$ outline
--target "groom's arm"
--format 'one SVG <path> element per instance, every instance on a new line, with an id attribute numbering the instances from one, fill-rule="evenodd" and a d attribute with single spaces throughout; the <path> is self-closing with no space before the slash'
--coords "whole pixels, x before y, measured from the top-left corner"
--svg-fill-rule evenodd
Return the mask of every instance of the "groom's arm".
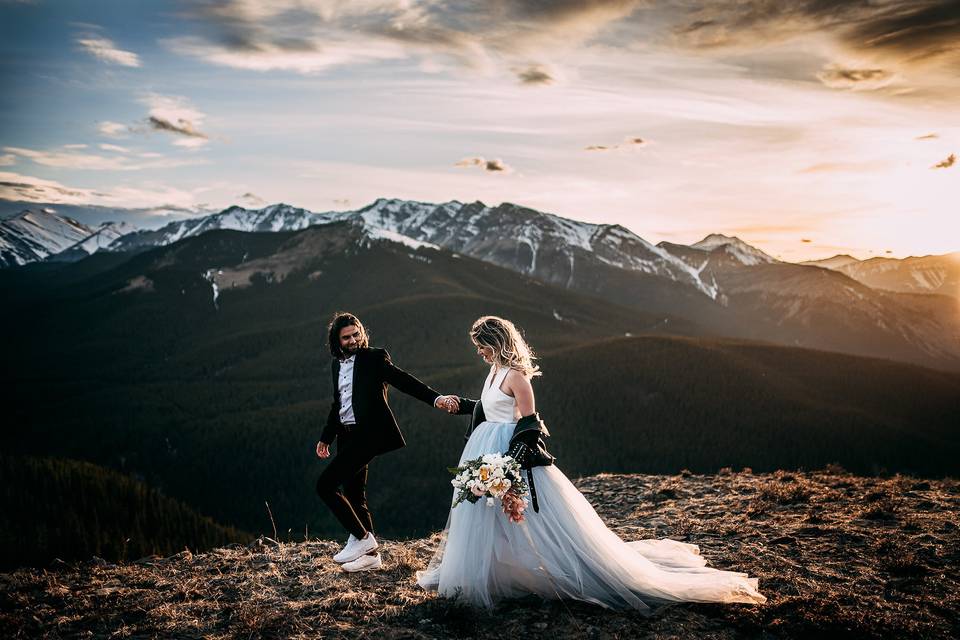
<path id="1" fill-rule="evenodd" d="M 457 415 L 469 415 L 473 414 L 475 406 L 480 401 L 458 396 L 459 404 L 459 409 L 454 413 Z"/>
<path id="2" fill-rule="evenodd" d="M 336 437 L 339 420 L 339 409 L 336 400 L 333 400 L 326 424 L 322 432 L 320 440 L 328 445 L 332 443 Z"/>
<path id="3" fill-rule="evenodd" d="M 437 399 L 441 394 L 436 391 L 412 375 L 393 364 L 388 352 L 384 349 L 383 354 L 382 372 L 383 380 L 402 392 L 418 399 L 434 407 Z"/>
<path id="4" fill-rule="evenodd" d="M 325 426 L 322 432 L 320 440 L 328 445 L 332 444 L 336 437 L 339 425 L 339 413 L 338 390 L 334 388 L 333 393 L 333 397 L 331 401 L 331 406 Z M 334 367 L 336 363 L 332 362 L 330 367 Z"/>

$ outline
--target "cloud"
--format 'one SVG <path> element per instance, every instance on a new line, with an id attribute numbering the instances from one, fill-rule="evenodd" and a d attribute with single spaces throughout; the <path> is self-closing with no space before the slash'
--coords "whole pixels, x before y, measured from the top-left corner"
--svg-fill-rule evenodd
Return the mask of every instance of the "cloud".
<path id="1" fill-rule="evenodd" d="M 167 96 L 156 94 L 149 94 L 140 101 L 149 106 L 149 113 L 146 119 L 146 124 L 149 130 L 168 133 L 181 137 L 173 143 L 178 146 L 189 147 L 199 147 L 208 143 L 209 137 L 198 128 L 205 118 L 205 114 L 190 105 L 186 98 L 178 96 Z"/>
<path id="2" fill-rule="evenodd" d="M 179 119 L 176 124 L 160 117 L 151 115 L 146 119 L 151 128 L 158 131 L 164 131 L 179 134 L 190 137 L 202 138 L 206 138 L 206 135 L 196 130 L 191 122 L 183 119 Z"/>
<path id="3" fill-rule="evenodd" d="M 35 203 L 106 206 L 125 208 L 147 208 L 163 212 L 174 210 L 195 210 L 198 206 L 196 197 L 197 193 L 163 185 L 152 184 L 141 186 L 124 186 L 105 189 L 96 189 L 68 186 L 58 182 L 10 172 L 0 172 L 0 200 Z"/>
<path id="4" fill-rule="evenodd" d="M 119 123 L 108 121 L 100 121 L 97 126 L 100 133 L 108 137 L 115 138 L 125 138 L 130 131 L 130 128 L 126 125 Z"/>
<path id="5" fill-rule="evenodd" d="M 81 37 L 75 41 L 86 51 L 101 60 L 110 63 L 130 67 L 141 67 L 140 60 L 137 54 L 117 48 L 113 42 L 107 38 L 94 36 L 92 37 Z"/>
<path id="6" fill-rule="evenodd" d="M 939 162 L 930 168 L 937 169 L 951 168 L 956 162 L 956 158 L 955 154 L 950 154 L 947 158 Z"/>
<path id="7" fill-rule="evenodd" d="M 547 69 L 541 65 L 532 65 L 525 67 L 513 69 L 521 83 L 525 85 L 547 85 L 555 83 L 555 79 Z"/>
<path id="8" fill-rule="evenodd" d="M 63 203 L 81 203 L 94 197 L 94 191 L 87 189 L 76 189 L 65 186 L 57 182 L 8 172 L 0 172 L 0 200 L 36 202 Z"/>
<path id="9" fill-rule="evenodd" d="M 817 74 L 817 78 L 826 86 L 837 89 L 870 90 L 880 89 L 889 85 L 895 80 L 896 74 L 888 70 L 877 68 L 848 68 L 834 63 L 826 66 Z"/>
<path id="10" fill-rule="evenodd" d="M 720 47 L 753 48 L 806 35 L 817 34 L 828 36 L 850 53 L 908 64 L 955 59 L 960 52 L 960 0 L 888 0 L 878 3 L 861 0 L 839 3 L 820 0 L 789 0 L 773 4 L 766 0 L 725 0 L 703 4 L 699 9 L 688 14 L 673 30 L 677 42 L 696 48 L 716 48 Z"/>
<path id="11" fill-rule="evenodd" d="M 101 149 L 107 151 L 112 151 L 120 153 L 129 153 L 129 148 L 118 145 L 102 143 L 97 146 Z"/>
<path id="12" fill-rule="evenodd" d="M 10 166 L 16 164 L 16 156 L 12 154 L 5 154 L 0 157 L 0 166 Z"/>
<path id="13" fill-rule="evenodd" d="M 914 139 L 918 140 L 921 140 L 938 139 L 939 135 L 936 133 L 932 133 L 920 136 L 919 136 Z"/>
<path id="14" fill-rule="evenodd" d="M 80 153 L 79 150 L 69 149 L 65 151 L 46 151 L 17 147 L 3 147 L 4 152 L 26 158 L 40 165 L 61 168 L 100 171 L 104 170 L 123 171 L 135 171 L 149 169 L 168 168 L 191 165 L 202 164 L 202 160 L 194 158 L 185 159 L 165 158 L 152 159 L 144 162 L 138 162 L 124 156 L 105 156 L 88 153 Z"/>
<path id="15" fill-rule="evenodd" d="M 461 167 L 482 167 L 486 172 L 501 173 L 512 173 L 512 168 L 507 165 L 500 159 L 486 159 L 482 157 L 465 158 L 457 162 L 454 166 Z"/>
<path id="16" fill-rule="evenodd" d="M 890 165 L 889 163 L 883 162 L 823 162 L 808 166 L 797 172 L 803 174 L 822 173 L 847 172 L 861 173 L 878 171 Z"/>
<path id="17" fill-rule="evenodd" d="M 623 143 L 611 145 L 590 145 L 584 148 L 587 151 L 611 151 L 646 145 L 648 142 L 642 138 L 638 137 L 627 137 Z"/>
<path id="18" fill-rule="evenodd" d="M 608 25 L 631 14 L 646 3 L 642 0 L 500 0 L 474 3 L 414 2 L 403 0 L 363 0 L 339 3 L 326 0 L 274 0 L 266 4 L 240 0 L 208 1 L 194 0 L 180 14 L 192 21 L 193 33 L 161 41 L 172 51 L 233 68 L 262 71 L 280 70 L 311 74 L 337 66 L 369 63 L 383 60 L 418 59 L 422 69 L 437 70 L 452 64 L 484 73 L 509 68 L 524 84 L 546 84 L 557 77 L 554 72 L 517 63 L 537 53 L 553 54 L 586 41 Z"/>
<path id="19" fill-rule="evenodd" d="M 401 59 L 407 56 L 402 45 L 386 42 L 352 42 L 345 39 L 324 41 L 322 48 L 318 42 L 315 48 L 307 43 L 299 48 L 291 48 L 266 41 L 236 42 L 211 42 L 195 37 L 183 37 L 164 40 L 163 44 L 175 53 L 203 59 L 212 64 L 234 68 L 261 72 L 278 71 L 289 71 L 305 74 L 315 73 L 334 67 L 349 64 L 361 64 L 379 61 Z"/>
<path id="20" fill-rule="evenodd" d="M 238 196 L 238 200 L 248 205 L 253 206 L 261 206 L 267 203 L 266 201 L 250 191 Z"/>

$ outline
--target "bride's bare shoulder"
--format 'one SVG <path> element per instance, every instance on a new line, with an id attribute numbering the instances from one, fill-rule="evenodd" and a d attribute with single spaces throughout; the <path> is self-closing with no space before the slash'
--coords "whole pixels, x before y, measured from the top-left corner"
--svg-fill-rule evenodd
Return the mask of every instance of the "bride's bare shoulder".
<path id="1" fill-rule="evenodd" d="M 509 385 L 514 388 L 519 387 L 531 387 L 530 381 L 530 377 L 518 369 L 510 368 L 505 377 L 505 379 Z"/>

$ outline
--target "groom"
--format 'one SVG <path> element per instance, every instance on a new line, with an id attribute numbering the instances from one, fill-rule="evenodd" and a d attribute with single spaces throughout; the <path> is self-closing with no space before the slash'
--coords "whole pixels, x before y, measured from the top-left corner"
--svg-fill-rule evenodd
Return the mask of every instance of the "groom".
<path id="1" fill-rule="evenodd" d="M 443 396 L 392 363 L 385 349 L 370 348 L 367 333 L 359 319 L 350 313 L 336 313 L 329 325 L 328 337 L 332 360 L 333 401 L 326 425 L 316 448 L 319 458 L 330 457 L 330 445 L 337 439 L 337 453 L 321 474 L 316 485 L 317 492 L 350 535 L 346 546 L 333 557 L 348 572 L 378 569 L 382 564 L 365 495 L 368 465 L 375 456 L 402 447 L 406 444 L 387 401 L 387 384 L 391 385 L 403 392 L 438 408 L 453 413 L 459 408 L 457 396 Z"/>

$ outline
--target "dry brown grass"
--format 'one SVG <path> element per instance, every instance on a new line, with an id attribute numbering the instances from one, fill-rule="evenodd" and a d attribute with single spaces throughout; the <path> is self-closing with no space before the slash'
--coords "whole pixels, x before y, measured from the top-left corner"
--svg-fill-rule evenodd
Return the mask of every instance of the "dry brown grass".
<path id="1" fill-rule="evenodd" d="M 960 536 L 956 522 L 960 504 L 960 485 L 954 480 L 921 480 L 906 477 L 862 478 L 832 468 L 823 472 L 759 474 L 726 470 L 719 475 L 631 476 L 604 474 L 576 481 L 601 515 L 623 538 L 668 537 L 696 543 L 713 566 L 739 569 L 759 578 L 766 605 L 673 605 L 649 617 L 572 602 L 546 602 L 533 598 L 504 602 L 490 613 L 424 592 L 414 584 L 414 572 L 426 566 L 439 538 L 383 543 L 384 570 L 372 573 L 346 574 L 329 558 L 340 546 L 333 542 L 277 543 L 265 538 L 248 547 L 237 545 L 194 555 L 187 551 L 168 558 L 150 558 L 118 565 L 97 561 L 0 574 L 0 637 L 187 638 L 448 638 L 452 637 L 637 638 L 751 638 L 768 637 L 943 638 L 960 636 Z"/>

